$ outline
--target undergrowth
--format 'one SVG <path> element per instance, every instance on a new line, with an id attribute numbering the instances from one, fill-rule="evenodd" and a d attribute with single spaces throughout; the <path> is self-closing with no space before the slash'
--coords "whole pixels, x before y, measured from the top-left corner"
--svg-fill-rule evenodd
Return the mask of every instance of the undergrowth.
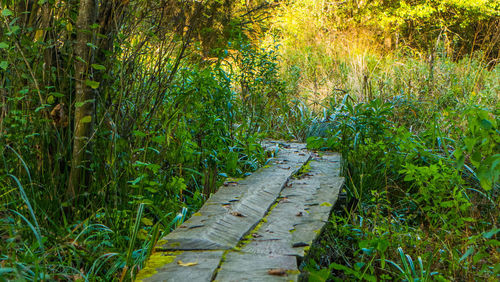
<path id="1" fill-rule="evenodd" d="M 83 44 L 96 55 L 95 65 L 87 63 L 88 79 L 84 82 L 96 99 L 75 103 L 75 62 L 85 60 L 74 55 L 77 33 L 76 20 L 79 1 L 3 1 L 0 73 L 0 280 L 38 281 L 57 280 L 98 281 L 133 280 L 159 239 L 186 220 L 227 177 L 244 177 L 266 162 L 267 156 L 259 142 L 264 138 L 306 141 L 310 149 L 342 152 L 347 201 L 342 211 L 336 211 L 309 261 L 303 267 L 313 281 L 334 280 L 495 280 L 500 278 L 499 231 L 499 176 L 500 166 L 498 28 L 499 8 L 495 1 L 414 1 L 417 5 L 407 5 L 405 1 L 286 1 L 279 6 L 266 1 L 207 1 L 177 1 L 126 1 L 101 24 L 91 24 L 94 41 Z M 74 110 L 90 103 L 95 105 L 95 112 L 79 121 L 94 124 L 83 150 L 88 157 L 81 165 L 87 176 L 81 179 L 81 192 L 73 199 L 65 193 L 72 166 L 75 120 Z M 262 42 L 251 42 L 256 35 L 262 36 Z"/>
<path id="2" fill-rule="evenodd" d="M 147 65 L 135 72 L 141 79 L 132 78 L 123 93 L 118 80 L 112 102 L 122 106 L 96 113 L 100 121 L 96 127 L 91 163 L 87 167 L 91 178 L 85 192 L 71 203 L 62 196 L 68 175 L 66 140 L 63 135 L 69 130 L 48 119 L 31 122 L 33 115 L 30 106 L 11 111 L 2 122 L 0 181 L 0 235 L 1 239 L 0 275 L 2 279 L 39 280 L 72 280 L 93 281 L 132 280 L 151 253 L 156 241 L 177 227 L 201 206 L 207 197 L 217 189 L 227 177 L 243 177 L 250 174 L 266 162 L 268 156 L 259 143 L 266 133 L 268 121 L 255 112 L 274 108 L 273 99 L 262 94 L 282 95 L 276 70 L 269 67 L 277 64 L 271 53 L 250 46 L 236 47 L 237 57 L 220 57 L 217 62 L 208 66 L 185 64 L 172 80 L 168 95 L 163 98 L 156 113 L 151 113 L 152 101 L 138 99 L 154 95 L 160 87 L 147 67 L 150 62 L 142 62 Z M 15 109 L 17 101 L 28 100 L 29 95 L 24 92 L 9 96 L 7 105 Z M 242 84 L 252 88 L 252 92 L 240 99 L 234 90 Z M 269 85 L 264 85 L 258 80 L 269 80 Z M 116 71 L 120 73 L 122 65 L 116 64 Z M 238 69 L 244 61 L 246 69 Z M 8 91 L 16 92 L 14 86 Z"/>
<path id="3" fill-rule="evenodd" d="M 498 98 L 490 94 L 478 99 L 476 92 L 489 94 L 490 88 L 473 90 L 461 97 L 448 93 L 446 88 L 434 89 L 435 93 L 423 99 L 406 89 L 407 93 L 390 97 L 377 92 L 372 94 L 378 98 L 364 102 L 347 95 L 339 103 L 332 103 L 320 133 L 307 139 L 310 149 L 330 149 L 342 152 L 346 182 L 345 188 L 349 203 L 341 214 L 332 216 L 330 229 L 323 235 L 322 248 L 311 260 L 306 268 L 314 279 L 324 280 L 328 278 L 339 281 L 349 279 L 374 281 L 395 279 L 408 281 L 495 280 L 500 276 L 500 262 L 498 234 L 499 203 L 500 146 Z M 498 78 L 498 67 L 487 75 Z M 419 86 L 425 89 L 427 84 L 423 81 Z"/>

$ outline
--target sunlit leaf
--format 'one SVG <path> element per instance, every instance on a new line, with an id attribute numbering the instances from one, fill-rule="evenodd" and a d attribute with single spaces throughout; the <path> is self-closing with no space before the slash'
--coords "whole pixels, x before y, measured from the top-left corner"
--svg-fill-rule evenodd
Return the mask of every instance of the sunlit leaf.
<path id="1" fill-rule="evenodd" d="M 91 100 L 88 100 L 80 102 L 76 102 L 75 105 L 76 108 L 81 107 L 86 104 L 88 103 L 92 103 L 96 100 L 93 99 L 89 99 Z"/>
<path id="2" fill-rule="evenodd" d="M 185 263 L 180 260 L 176 263 L 179 265 L 184 267 L 188 267 L 197 265 L 198 264 L 197 260 L 196 262 L 189 262 Z"/>
<path id="3" fill-rule="evenodd" d="M 82 123 L 90 123 L 92 121 L 92 117 L 90 115 L 88 116 L 83 117 L 80 121 Z"/>
<path id="4" fill-rule="evenodd" d="M 153 221 L 151 219 L 143 217 L 141 220 L 141 221 L 144 225 L 149 226 L 153 225 Z"/>
<path id="5" fill-rule="evenodd" d="M 146 230 L 142 229 L 140 229 L 137 234 L 138 235 L 136 235 L 138 239 L 142 240 L 146 240 L 148 236 L 147 236 L 148 234 Z"/>

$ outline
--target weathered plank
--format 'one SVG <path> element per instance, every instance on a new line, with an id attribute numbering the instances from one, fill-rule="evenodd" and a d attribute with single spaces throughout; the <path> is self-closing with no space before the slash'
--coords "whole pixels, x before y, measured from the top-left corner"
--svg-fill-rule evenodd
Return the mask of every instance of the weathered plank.
<path id="1" fill-rule="evenodd" d="M 158 247 L 165 250 L 211 250 L 230 249 L 237 245 L 243 235 L 253 228 L 263 217 L 282 189 L 288 179 L 310 158 L 310 154 L 305 149 L 305 145 L 296 145 L 288 149 L 281 149 L 276 158 L 272 161 L 272 165 L 261 169 L 244 179 L 233 185 L 223 186 L 209 199 L 196 215 L 192 217 L 178 228 L 165 237 L 166 243 Z"/>
<path id="2" fill-rule="evenodd" d="M 187 252 L 167 253 L 169 252 L 159 254 L 165 257 L 166 264 L 150 266 L 150 269 L 144 269 L 151 272 L 149 277 L 145 278 L 138 277 L 138 281 L 150 282 L 157 281 L 170 281 L 174 282 L 181 281 L 211 281 L 212 277 L 216 270 L 220 262 L 223 255 L 223 251 L 191 251 Z M 161 261 L 161 257 L 156 256 L 152 258 Z M 145 276 L 149 275 L 141 274 Z"/>
<path id="3" fill-rule="evenodd" d="M 254 227 L 262 218 L 280 193 L 288 179 L 299 170 L 310 157 L 310 153 L 305 150 L 305 145 L 294 145 L 287 149 L 281 149 L 277 157 L 273 160 L 271 165 L 263 168 L 246 178 L 233 185 L 224 186 L 208 200 L 198 213 L 172 232 L 162 239 L 165 243 L 157 247 L 162 250 L 216 250 L 229 249 L 235 247 L 244 235 Z"/>
<path id="4" fill-rule="evenodd" d="M 251 281 L 285 281 L 296 281 L 299 273 L 295 257 L 291 256 L 283 256 L 279 255 L 275 256 L 237 252 L 229 252 L 226 257 L 226 260 L 217 274 L 214 281 L 228 282 Z"/>
<path id="5" fill-rule="evenodd" d="M 243 243 L 240 251 L 229 251 L 225 261 L 217 273 L 216 280 L 225 281 L 265 281 L 296 280 L 296 275 L 287 276 L 289 272 L 297 269 L 297 259 L 301 259 L 306 251 L 318 235 L 328 219 L 331 210 L 337 198 L 344 179 L 338 176 L 340 171 L 340 156 L 336 154 L 327 154 L 311 161 L 309 165 L 310 169 L 301 178 L 290 180 L 280 195 L 280 199 L 256 228 L 247 238 L 247 242 Z M 268 270 L 279 268 L 288 270 L 287 275 L 278 277 L 269 274 Z M 295 262 L 294 268 L 284 262 Z"/>
<path id="6" fill-rule="evenodd" d="M 252 235 L 254 239 L 241 250 L 243 251 L 257 253 L 303 256 L 305 248 L 310 245 L 328 219 L 331 209 L 335 202 L 344 178 L 337 177 L 339 173 L 338 169 L 339 163 L 334 161 L 340 158 L 336 155 L 326 155 L 319 159 L 310 162 L 310 171 L 300 179 L 291 180 L 281 194 L 282 199 L 270 213 L 257 232 Z"/>
<path id="7" fill-rule="evenodd" d="M 306 172 L 298 179 L 290 179 L 304 164 L 311 157 L 302 144 L 288 144 L 269 165 L 243 180 L 221 187 L 217 193 L 213 194 L 201 209 L 181 226 L 160 241 L 157 251 L 139 277 L 144 281 L 210 281 L 214 279 L 220 281 L 296 281 L 299 275 L 297 260 L 301 258 L 317 236 L 327 220 L 331 209 L 336 200 L 343 179 L 338 177 L 340 166 L 338 154 L 327 154 L 316 158 L 309 163 L 310 170 Z M 276 145 L 269 143 L 268 149 Z"/>

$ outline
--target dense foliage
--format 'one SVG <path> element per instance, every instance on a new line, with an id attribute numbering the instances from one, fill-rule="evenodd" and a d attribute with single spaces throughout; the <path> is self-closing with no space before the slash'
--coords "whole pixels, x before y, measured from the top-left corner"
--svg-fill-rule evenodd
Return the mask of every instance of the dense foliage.
<path id="1" fill-rule="evenodd" d="M 92 0 L 0 0 L 0 62 L 0 279 L 39 280 L 133 280 L 158 239 L 192 215 L 227 177 L 244 177 L 265 163 L 268 157 L 258 142 L 264 138 L 306 141 L 312 150 L 336 150 L 343 154 L 347 201 L 338 208 L 303 269 L 313 281 L 337 278 L 360 280 L 494 280 L 500 278 L 499 232 L 500 122 L 499 118 L 500 68 L 500 4 L 493 0 L 473 1 L 331 1 L 315 0 L 291 1 Z"/>
<path id="2" fill-rule="evenodd" d="M 284 8 L 281 20 L 274 29 L 275 35 L 282 39 L 285 76 L 310 105 L 323 111 L 321 115 L 309 118 L 308 145 L 311 149 L 339 151 L 343 154 L 347 201 L 332 216 L 331 225 L 325 232 L 306 266 L 312 281 L 322 281 L 326 279 L 427 281 L 468 280 L 497 280 L 500 274 L 499 234 L 499 163 L 500 159 L 499 102 L 498 31 L 498 7 L 496 2 L 440 1 L 345 1 L 343 8 L 331 9 L 322 1 L 297 1 L 293 9 Z M 388 38 L 399 38 L 401 46 L 393 46 Z M 301 26 L 298 17 L 317 25 Z M 461 39 L 449 40 L 453 33 Z M 492 24 L 489 31 L 483 27 Z"/>
<path id="3" fill-rule="evenodd" d="M 333 216 L 331 229 L 325 233 L 324 243 L 332 249 L 326 255 L 327 267 L 339 276 L 376 281 L 376 277 L 384 279 L 426 280 L 469 279 L 491 279 L 499 275 L 498 241 L 494 238 L 500 231 L 497 226 L 499 202 L 498 198 L 499 158 L 498 109 L 494 110 L 465 104 L 459 105 L 459 110 L 439 109 L 439 104 L 426 106 L 433 109 L 427 124 L 418 125 L 419 120 L 403 121 L 394 120 L 398 110 L 404 107 L 408 114 L 414 115 L 408 107 L 412 103 L 401 96 L 384 102 L 380 99 L 354 104 L 347 95 L 345 101 L 335 109 L 324 137 L 310 137 L 307 144 L 312 148 L 330 148 L 343 152 L 348 202 L 342 211 Z M 328 271 L 317 274 L 328 278 Z M 464 129 L 457 132 L 457 124 Z"/>
<path id="4" fill-rule="evenodd" d="M 248 43 L 251 25 L 245 22 L 268 12 L 270 5 L 257 1 L 244 6 L 228 1 L 91 1 L 76 1 L 2 1 L 0 44 L 2 54 L 0 134 L 2 161 L 0 172 L 1 203 L 0 220 L 1 276 L 28 280 L 77 279 L 131 279 L 147 257 L 157 239 L 174 228 L 198 208 L 226 177 L 241 177 L 253 171 L 267 160 L 258 142 L 261 114 L 249 109 L 264 109 L 272 97 L 281 95 L 275 57 Z M 250 98 L 240 99 L 240 84 L 249 87 Z M 82 11 L 89 2 L 94 10 Z"/>

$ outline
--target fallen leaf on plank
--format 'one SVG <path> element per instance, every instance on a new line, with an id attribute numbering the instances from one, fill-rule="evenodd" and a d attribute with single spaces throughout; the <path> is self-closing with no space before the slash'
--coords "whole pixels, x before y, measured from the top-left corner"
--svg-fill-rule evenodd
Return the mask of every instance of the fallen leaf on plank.
<path id="1" fill-rule="evenodd" d="M 185 263 L 180 260 L 178 262 L 177 260 L 177 264 L 181 266 L 187 267 L 196 265 L 199 263 L 197 262 L 189 262 Z"/>
<path id="2" fill-rule="evenodd" d="M 231 215 L 239 217 L 246 217 L 241 213 L 236 211 L 232 211 L 234 212 L 231 212 Z"/>
<path id="3" fill-rule="evenodd" d="M 285 197 L 281 199 L 280 198 L 279 203 L 285 203 L 289 202 L 288 198 L 286 197 Z"/>
<path id="4" fill-rule="evenodd" d="M 286 269 L 280 268 L 278 269 L 272 269 L 268 270 L 268 274 L 278 276 L 286 276 L 287 274 Z"/>
<path id="5" fill-rule="evenodd" d="M 309 244 L 304 242 L 297 242 L 296 244 L 295 242 L 292 246 L 293 248 L 302 247 L 309 246 Z"/>

